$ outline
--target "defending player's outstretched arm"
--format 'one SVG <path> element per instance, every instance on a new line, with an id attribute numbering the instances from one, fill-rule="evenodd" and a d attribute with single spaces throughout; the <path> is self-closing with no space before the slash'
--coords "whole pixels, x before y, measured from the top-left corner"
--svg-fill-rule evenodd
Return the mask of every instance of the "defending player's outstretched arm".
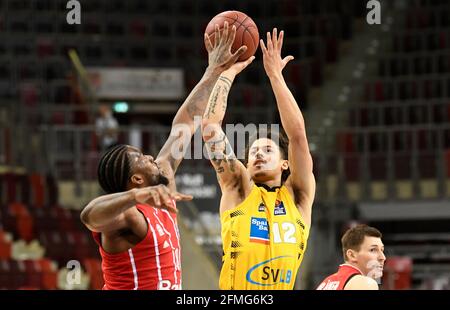
<path id="1" fill-rule="evenodd" d="M 220 32 L 217 24 L 215 31 L 215 44 L 212 45 L 208 35 L 205 34 L 204 38 L 208 53 L 209 64 L 202 78 L 191 92 L 182 105 L 175 116 L 172 125 L 172 129 L 169 137 L 155 160 L 163 170 L 166 176 L 172 181 L 174 175 L 186 151 L 188 145 L 199 124 L 194 122 L 194 117 L 202 117 L 212 89 L 221 73 L 235 63 L 238 58 L 246 51 L 246 47 L 242 47 L 232 54 L 231 49 L 235 36 L 236 30 L 235 26 L 229 28 L 227 23 L 225 23 L 223 32 Z M 177 146 L 181 146 L 182 150 L 177 150 L 177 157 L 173 153 L 173 144 L 177 142 Z M 188 133 L 182 131 L 177 125 L 184 125 L 183 128 L 189 128 Z M 179 144 L 181 138 L 183 143 Z"/>
<path id="2" fill-rule="evenodd" d="M 247 60 L 234 64 L 231 68 L 222 73 L 214 87 L 208 102 L 202 121 L 202 135 L 212 164 L 215 168 L 222 191 L 235 186 L 246 173 L 245 166 L 237 159 L 231 146 L 221 126 L 227 106 L 228 95 L 233 82 L 237 74 L 238 74 L 254 60 L 254 55 Z"/>
<path id="3" fill-rule="evenodd" d="M 288 154 L 289 166 L 291 173 L 285 185 L 292 187 L 295 197 L 296 203 L 301 209 L 306 221 L 310 224 L 311 210 L 315 192 L 315 179 L 312 171 L 313 167 L 312 158 L 309 149 L 306 133 L 304 118 L 294 97 L 288 87 L 281 72 L 288 62 L 295 58 L 291 55 L 281 59 L 281 51 L 283 43 L 284 32 L 281 31 L 279 37 L 277 34 L 277 29 L 274 27 L 272 35 L 268 31 L 267 36 L 267 48 L 262 39 L 260 42 L 263 58 L 264 67 L 271 84 L 276 100 L 281 119 L 282 125 L 285 130 L 289 140 L 289 152 Z"/>
<path id="4" fill-rule="evenodd" d="M 171 201 L 189 200 L 193 197 L 169 190 L 165 185 L 159 185 L 141 188 L 136 188 L 123 192 L 104 195 L 92 200 L 83 210 L 80 216 L 82 221 L 91 231 L 98 232 L 111 232 L 126 228 L 134 228 L 140 224 L 146 225 L 145 220 L 135 207 L 137 203 L 145 204 L 149 204 L 157 208 L 166 209 L 172 212 L 177 212 Z"/>

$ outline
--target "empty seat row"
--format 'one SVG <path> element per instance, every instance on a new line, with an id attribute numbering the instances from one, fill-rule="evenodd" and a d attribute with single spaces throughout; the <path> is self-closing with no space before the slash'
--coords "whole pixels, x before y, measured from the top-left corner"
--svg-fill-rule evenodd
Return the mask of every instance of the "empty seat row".
<path id="1" fill-rule="evenodd" d="M 96 258 L 86 258 L 80 261 L 80 283 L 68 283 L 68 274 L 71 270 L 64 266 L 58 269 L 55 262 L 47 258 L 35 260 L 22 260 L 0 259 L 0 289 L 6 289 L 10 290 L 17 289 L 25 290 L 34 289 L 43 289 L 47 290 L 58 289 L 93 289 L 98 290 L 102 288 L 103 284 L 103 278 L 101 270 L 101 262 Z"/>
<path id="2" fill-rule="evenodd" d="M 433 77 L 419 77 L 415 78 L 411 77 L 398 78 L 394 79 L 382 79 L 372 82 L 365 82 L 363 100 L 367 102 L 374 101 L 379 102 L 383 101 L 424 99 L 443 98 L 450 98 L 450 77 L 434 75 Z"/>
<path id="3" fill-rule="evenodd" d="M 445 29 L 439 29 L 431 31 L 421 32 L 417 33 L 411 32 L 407 32 L 399 34 L 393 35 L 392 40 L 393 48 L 394 52 L 411 53 L 421 51 L 434 51 L 444 49 L 448 49 L 450 46 L 450 34 L 449 27 Z"/>
<path id="4" fill-rule="evenodd" d="M 40 80 L 47 81 L 55 79 L 64 79 L 69 71 L 69 65 L 68 61 L 50 59 L 47 61 L 43 61 L 37 57 L 25 57 L 22 59 L 14 59 L 14 60 L 5 58 L 0 60 L 0 80 L 7 81 L 26 81 L 35 79 Z"/>
<path id="5" fill-rule="evenodd" d="M 270 13 L 279 16 L 296 16 L 300 14 L 312 14 L 317 15 L 325 13 L 333 13 L 342 12 L 345 7 L 350 9 L 348 13 L 355 16 L 363 14 L 365 6 L 365 2 L 360 0 L 353 0 L 351 5 L 342 5 L 341 3 L 333 1 L 311 1 L 311 0 L 299 2 L 294 0 L 276 0 L 262 2 L 258 1 L 234 2 L 231 4 L 219 2 L 213 2 L 205 0 L 192 2 L 187 0 L 174 1 L 154 0 L 156 1 L 136 0 L 123 1 L 119 0 L 91 0 L 86 2 L 82 2 L 83 8 L 86 12 L 91 13 L 100 11 L 108 13 L 136 13 L 169 15 L 178 14 L 203 14 L 207 16 L 211 16 L 219 12 L 232 9 L 241 10 L 255 17 L 264 16 Z M 60 12 L 66 10 L 66 0 L 38 0 L 34 1 L 20 0 L 10 0 L 2 6 L 12 12 L 21 12 L 37 10 L 43 12 L 53 11 Z"/>
<path id="6" fill-rule="evenodd" d="M 389 76 L 393 77 L 405 75 L 418 75 L 440 73 L 438 74 L 450 73 L 450 55 L 449 50 L 444 50 L 434 54 L 429 54 L 413 56 L 404 55 L 391 57 L 382 58 L 378 61 L 379 73 L 380 76 Z"/>
<path id="7" fill-rule="evenodd" d="M 394 152 L 411 152 L 416 149 L 419 152 L 424 152 L 445 149 L 450 149 L 450 128 L 446 129 L 432 130 L 421 129 L 415 131 L 411 131 L 399 129 L 383 132 L 373 130 L 365 133 L 357 133 L 349 131 L 342 131 L 337 134 L 337 148 L 338 152 L 347 153 L 362 153 L 366 151 L 376 153 L 376 152 L 385 153 L 390 149 Z"/>
<path id="8" fill-rule="evenodd" d="M 75 259 L 80 261 L 85 258 L 90 257 L 98 257 L 98 247 L 92 238 L 85 232 L 75 232 L 41 231 L 39 234 L 39 240 L 46 249 L 46 256 L 50 257 L 56 261 L 60 267 L 64 266 L 71 260 Z"/>
<path id="9" fill-rule="evenodd" d="M 414 178 L 414 170 L 417 169 L 417 177 L 423 180 L 428 179 L 432 179 L 436 180 L 439 174 L 439 170 L 440 164 L 436 153 L 419 153 L 417 158 L 407 152 L 400 154 L 396 154 L 392 156 L 392 161 L 390 166 L 387 154 L 370 154 L 367 158 L 359 154 L 348 155 L 344 157 L 344 178 L 348 181 L 361 181 L 363 178 L 363 174 L 367 174 L 368 180 L 377 181 L 388 181 L 390 173 L 392 176 L 393 180 L 410 180 Z M 450 163 L 450 153 L 449 151 L 445 160 L 448 166 Z M 450 171 L 446 171 L 446 178 L 450 177 Z"/>
<path id="10" fill-rule="evenodd" d="M 18 261 L 14 260 L 0 259 L 0 289 L 24 289 L 28 288 L 55 289 L 57 288 L 57 266 L 49 259 L 32 260 Z"/>
<path id="11" fill-rule="evenodd" d="M 437 6 L 431 7 L 427 7 L 413 8 L 406 13 L 406 15 L 400 25 L 408 29 L 422 29 L 427 28 L 446 27 L 450 26 L 450 21 L 448 17 L 450 14 L 450 9 L 448 6 L 448 2 L 444 5 Z"/>
<path id="12" fill-rule="evenodd" d="M 409 101 L 401 102 L 405 104 L 387 105 L 370 105 L 366 107 L 351 108 L 348 115 L 350 127 L 384 126 L 432 124 L 450 124 L 450 99 L 446 101 L 424 102 L 418 104 L 415 100 L 411 103 L 407 102 Z"/>
<path id="13" fill-rule="evenodd" d="M 50 175 L 31 174 L 31 175 L 12 173 L 0 173 L 0 203 L 7 204 L 17 202 L 21 202 L 25 204 L 30 204 L 37 207 L 42 207 L 45 205 L 55 205 L 58 199 L 58 190 L 55 179 Z"/>

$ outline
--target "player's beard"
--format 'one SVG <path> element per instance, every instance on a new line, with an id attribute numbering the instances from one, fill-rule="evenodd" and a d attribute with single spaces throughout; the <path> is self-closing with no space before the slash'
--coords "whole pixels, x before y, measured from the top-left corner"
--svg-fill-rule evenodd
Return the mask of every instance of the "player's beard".
<path id="1" fill-rule="evenodd" d="M 169 183 L 169 179 L 165 176 L 163 175 L 161 171 L 158 172 L 160 173 L 151 175 L 152 174 L 146 174 L 145 176 L 147 179 L 150 186 L 154 186 L 162 184 L 163 185 L 167 186 Z"/>
<path id="2" fill-rule="evenodd" d="M 169 183 L 169 179 L 166 177 L 161 173 L 158 176 L 158 184 L 161 184 L 167 186 Z"/>

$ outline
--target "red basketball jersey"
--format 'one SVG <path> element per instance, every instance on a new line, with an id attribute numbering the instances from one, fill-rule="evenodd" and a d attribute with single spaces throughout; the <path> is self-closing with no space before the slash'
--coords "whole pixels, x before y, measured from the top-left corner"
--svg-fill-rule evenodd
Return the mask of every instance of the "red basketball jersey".
<path id="1" fill-rule="evenodd" d="M 101 237 L 100 233 L 93 233 L 94 238 L 99 246 L 99 250 L 102 257 L 102 266 L 103 276 L 105 284 L 103 290 L 150 290 L 181 289 L 181 258 L 179 237 L 179 233 L 177 225 L 176 215 L 165 210 L 157 209 L 147 205 L 136 205 L 139 211 L 143 213 L 148 224 L 148 230 L 144 239 L 132 248 L 124 252 L 113 254 L 105 252 L 101 245 Z"/>
<path id="2" fill-rule="evenodd" d="M 347 264 L 341 264 L 337 272 L 327 277 L 317 288 L 317 290 L 343 290 L 345 286 L 352 277 L 356 275 L 362 275 L 362 272 L 357 268 L 351 265 Z"/>

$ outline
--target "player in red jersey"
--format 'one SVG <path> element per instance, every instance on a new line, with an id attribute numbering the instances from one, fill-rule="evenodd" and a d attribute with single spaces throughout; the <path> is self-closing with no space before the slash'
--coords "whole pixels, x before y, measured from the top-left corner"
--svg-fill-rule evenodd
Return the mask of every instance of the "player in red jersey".
<path id="1" fill-rule="evenodd" d="M 329 276 L 318 286 L 317 290 L 378 290 L 378 284 L 376 280 L 381 278 L 383 273 L 383 266 L 386 258 L 384 254 L 384 246 L 381 240 L 382 236 L 381 232 L 375 228 L 365 225 L 357 225 L 346 232 L 341 240 L 344 259 L 345 263 L 341 265 L 336 273 Z"/>
<path id="2" fill-rule="evenodd" d="M 128 145 L 118 145 L 110 149 L 102 156 L 98 168 L 98 176 L 100 185 L 107 194 L 92 200 L 81 213 L 81 220 L 93 233 L 94 238 L 99 245 L 105 284 L 103 289 L 181 289 L 181 271 L 179 233 L 177 226 L 175 201 L 193 198 L 176 192 L 174 175 L 197 125 L 194 121 L 195 116 L 202 117 L 212 89 L 221 73 L 230 67 L 246 49 L 245 45 L 232 54 L 231 48 L 236 32 L 236 27 L 229 28 L 227 22 L 220 33 L 216 26 L 214 46 L 205 33 L 205 43 L 208 53 L 209 65 L 200 81 L 192 91 L 178 111 L 173 121 L 171 134 L 155 160 L 151 156 L 143 154 L 140 150 Z M 179 131 L 182 126 L 187 129 L 188 133 Z"/>

